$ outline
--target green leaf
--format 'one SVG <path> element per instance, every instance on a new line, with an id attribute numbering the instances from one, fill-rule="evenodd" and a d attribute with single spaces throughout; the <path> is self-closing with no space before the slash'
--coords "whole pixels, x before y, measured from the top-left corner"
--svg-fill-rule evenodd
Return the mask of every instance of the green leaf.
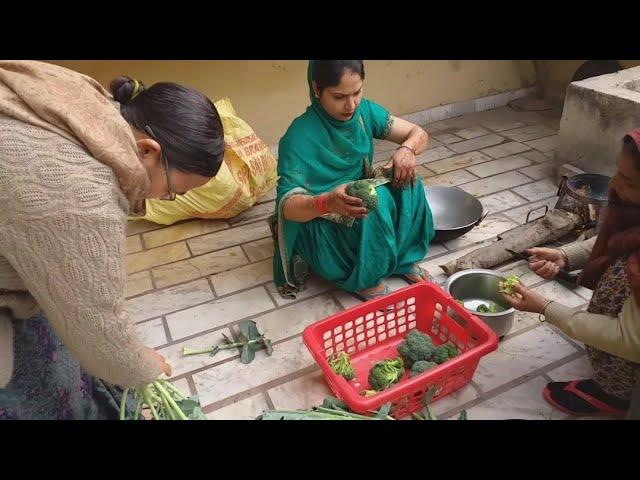
<path id="1" fill-rule="evenodd" d="M 261 335 L 258 330 L 255 322 L 250 320 L 242 320 L 238 325 L 240 332 L 247 340 L 251 340 L 259 338 Z"/>
<path id="2" fill-rule="evenodd" d="M 200 404 L 199 400 L 197 396 L 193 396 L 186 399 L 180 401 L 176 401 L 176 403 L 187 417 L 193 413 L 195 409 L 200 409 Z"/>
<path id="3" fill-rule="evenodd" d="M 273 348 L 272 344 L 270 340 L 265 338 L 264 340 L 263 338 L 263 344 L 265 345 L 267 352 L 268 355 L 271 356 L 273 352 Z"/>
<path id="4" fill-rule="evenodd" d="M 467 412 L 468 411 L 464 410 L 462 411 L 461 411 L 459 416 L 458 419 L 459 420 L 468 420 L 467 416 Z"/>
<path id="5" fill-rule="evenodd" d="M 339 410 L 344 411 L 350 411 L 348 405 L 343 401 L 337 398 L 331 396 L 327 396 L 322 403 L 322 407 L 329 409 Z"/>
<path id="6" fill-rule="evenodd" d="M 194 408 L 191 414 L 188 415 L 188 420 L 208 420 L 208 419 L 199 406 L 195 408 Z"/>
<path id="7" fill-rule="evenodd" d="M 241 358 L 241 362 L 245 364 L 249 364 L 250 363 L 254 360 L 255 356 L 255 352 L 250 348 L 250 345 L 246 344 L 245 344 L 242 349 Z"/>
<path id="8" fill-rule="evenodd" d="M 376 417 L 381 418 L 385 418 L 388 416 L 392 406 L 391 402 L 385 404 L 381 407 L 376 415 Z"/>
<path id="9" fill-rule="evenodd" d="M 426 407 L 430 404 L 437 389 L 436 385 L 432 386 L 427 390 L 423 399 L 423 405 Z"/>

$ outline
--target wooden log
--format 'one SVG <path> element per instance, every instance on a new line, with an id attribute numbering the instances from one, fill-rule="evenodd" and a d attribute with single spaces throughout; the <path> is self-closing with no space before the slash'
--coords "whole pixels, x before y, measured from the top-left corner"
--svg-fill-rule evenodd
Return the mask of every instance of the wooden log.
<path id="1" fill-rule="evenodd" d="M 467 269 L 481 268 L 488 269 L 512 259 L 512 255 L 506 251 L 507 248 L 517 252 L 523 252 L 527 249 L 548 243 L 563 237 L 582 224 L 581 216 L 562 210 L 552 210 L 545 216 L 529 223 L 515 228 L 500 235 L 495 243 L 478 249 L 439 267 L 448 275 Z"/>

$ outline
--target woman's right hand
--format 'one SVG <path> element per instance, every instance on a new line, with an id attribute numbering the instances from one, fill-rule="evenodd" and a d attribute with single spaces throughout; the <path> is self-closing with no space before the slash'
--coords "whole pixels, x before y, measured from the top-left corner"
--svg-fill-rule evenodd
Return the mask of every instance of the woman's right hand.
<path id="1" fill-rule="evenodd" d="M 553 279 L 557 276 L 558 272 L 566 266 L 566 262 L 564 254 L 559 249 L 547 248 L 532 248 L 527 250 L 527 251 L 531 256 L 529 260 L 529 268 L 540 277 L 547 279 Z"/>
<path id="2" fill-rule="evenodd" d="M 327 194 L 327 207 L 330 212 L 338 214 L 361 219 L 366 217 L 367 213 L 367 209 L 363 205 L 363 201 L 359 198 L 350 196 L 346 193 L 347 183 L 338 187 L 333 191 Z"/>
<path id="3" fill-rule="evenodd" d="M 146 347 L 150 355 L 163 373 L 168 377 L 170 377 L 172 372 L 171 366 L 166 362 L 164 357 L 158 353 L 152 348 Z"/>

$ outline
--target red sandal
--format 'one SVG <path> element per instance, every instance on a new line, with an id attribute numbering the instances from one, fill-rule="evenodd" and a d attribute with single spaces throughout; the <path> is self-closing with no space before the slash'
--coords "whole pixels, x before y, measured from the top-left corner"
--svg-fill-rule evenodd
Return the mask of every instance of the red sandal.
<path id="1" fill-rule="evenodd" d="M 570 382 L 553 382 L 548 384 L 543 391 L 543 396 L 547 402 L 557 409 L 571 415 L 584 417 L 595 416 L 607 416 L 619 418 L 624 418 L 626 414 L 626 409 L 617 408 L 608 404 L 592 395 L 577 388 L 577 384 L 585 380 L 575 380 Z M 587 404 L 592 410 L 587 412 L 572 408 L 553 398 L 554 394 L 560 392 L 570 394 Z"/>

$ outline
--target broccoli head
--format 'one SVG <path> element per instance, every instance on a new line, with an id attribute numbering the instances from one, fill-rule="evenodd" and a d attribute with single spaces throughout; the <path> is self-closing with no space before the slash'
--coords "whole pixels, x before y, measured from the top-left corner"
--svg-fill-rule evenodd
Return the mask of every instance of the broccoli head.
<path id="1" fill-rule="evenodd" d="M 419 374 L 423 373 L 425 371 L 437 366 L 437 363 L 430 361 L 420 360 L 415 362 L 412 366 L 410 370 L 410 376 L 412 377 Z"/>
<path id="2" fill-rule="evenodd" d="M 363 206 L 369 211 L 376 210 L 378 202 L 376 187 L 370 182 L 366 180 L 358 180 L 348 185 L 346 189 L 346 193 L 351 196 L 359 198 L 363 201 Z"/>
<path id="3" fill-rule="evenodd" d="M 401 358 L 394 358 L 381 361 L 374 364 L 369 373 L 368 380 L 371 387 L 378 392 L 390 387 L 393 384 L 399 382 L 404 372 L 404 366 Z"/>
<path id="4" fill-rule="evenodd" d="M 458 355 L 458 351 L 456 347 L 451 343 L 447 343 L 435 348 L 432 360 L 438 364 L 441 364 L 454 357 Z"/>
<path id="5" fill-rule="evenodd" d="M 414 362 L 422 360 L 431 360 L 435 348 L 429 335 L 421 333 L 416 328 L 408 333 L 403 342 L 398 347 L 398 351 L 402 357 L 406 366 L 410 368 Z"/>
<path id="6" fill-rule="evenodd" d="M 349 355 L 345 352 L 341 352 L 329 360 L 329 364 L 336 374 L 340 375 L 347 380 L 352 380 L 355 376 L 355 372 L 350 362 Z"/>

